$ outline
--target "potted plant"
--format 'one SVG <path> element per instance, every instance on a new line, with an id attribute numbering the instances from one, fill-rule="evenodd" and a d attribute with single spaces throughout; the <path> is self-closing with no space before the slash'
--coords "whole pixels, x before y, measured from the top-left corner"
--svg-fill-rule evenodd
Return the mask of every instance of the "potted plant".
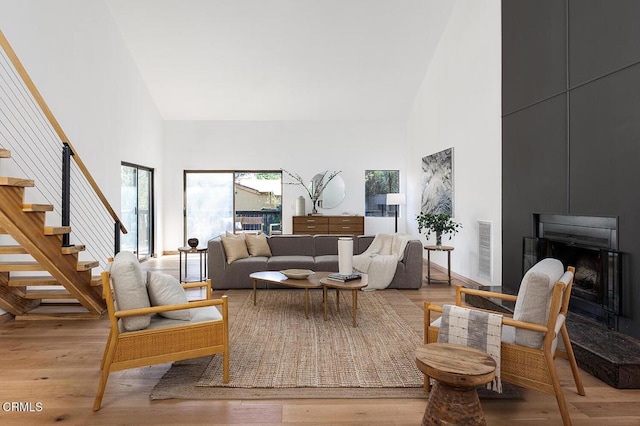
<path id="1" fill-rule="evenodd" d="M 418 229 L 420 233 L 424 232 L 427 237 L 429 237 L 431 232 L 435 232 L 436 236 L 436 244 L 438 247 L 442 246 L 442 235 L 451 234 L 448 239 L 451 239 L 451 235 L 457 233 L 462 226 L 460 223 L 453 221 L 450 215 L 445 213 L 433 214 L 420 213 L 417 217 Z"/>

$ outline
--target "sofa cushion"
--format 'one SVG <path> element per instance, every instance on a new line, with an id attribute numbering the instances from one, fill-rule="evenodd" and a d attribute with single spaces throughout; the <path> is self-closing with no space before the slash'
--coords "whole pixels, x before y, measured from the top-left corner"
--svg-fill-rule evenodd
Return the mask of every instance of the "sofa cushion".
<path id="1" fill-rule="evenodd" d="M 368 235 L 366 236 L 357 236 L 354 242 L 354 254 L 361 254 L 365 252 L 374 240 L 375 236 Z"/>
<path id="2" fill-rule="evenodd" d="M 561 278 L 564 273 L 564 269 L 562 264 L 558 259 L 547 258 L 539 262 L 527 271 L 521 282 L 514 310 L 513 319 L 523 321 L 546 325 L 550 307 L 552 290 L 555 282 Z M 541 348 L 544 333 L 521 329 L 517 329 L 515 335 L 515 343 L 534 348 Z"/>
<path id="3" fill-rule="evenodd" d="M 276 235 L 270 237 L 268 240 L 272 255 L 273 256 L 281 256 L 294 255 L 311 256 L 315 256 L 314 243 L 314 238 L 310 235 Z M 295 268 L 295 266 L 291 266 L 290 268 Z"/>
<path id="4" fill-rule="evenodd" d="M 221 238 L 222 244 L 224 248 L 228 265 L 237 260 L 249 257 L 249 255 L 245 241 L 245 236 L 226 236 Z"/>
<path id="5" fill-rule="evenodd" d="M 251 273 L 263 271 L 267 270 L 267 260 L 270 258 L 259 256 L 255 256 L 238 260 L 227 266 L 224 271 L 223 275 L 220 280 L 219 288 L 252 288 L 252 280 L 248 277 Z M 216 274 L 213 270 L 212 273 Z"/>
<path id="6" fill-rule="evenodd" d="M 313 235 L 314 245 L 314 255 L 316 256 L 336 254 L 338 250 L 338 235 Z"/>
<path id="7" fill-rule="evenodd" d="M 337 272 L 339 267 L 339 261 L 338 255 L 332 254 L 327 255 L 315 256 L 314 261 L 315 265 L 312 269 L 315 271 L 320 271 Z"/>
<path id="8" fill-rule="evenodd" d="M 314 270 L 315 266 L 314 262 L 314 258 L 312 256 L 292 255 L 287 256 L 274 256 L 268 259 L 267 264 L 267 270 L 277 271 L 287 269 L 307 269 Z"/>
<path id="9" fill-rule="evenodd" d="M 147 288 L 150 301 L 152 306 L 161 306 L 188 303 L 188 299 L 185 291 L 178 279 L 168 274 L 151 271 L 147 271 Z M 191 319 L 189 310 L 177 310 L 158 313 L 161 316 L 172 319 L 187 321 Z"/>
<path id="10" fill-rule="evenodd" d="M 250 256 L 260 256 L 271 257 L 271 250 L 267 241 L 267 237 L 263 234 L 246 234 L 245 239 L 246 245 Z"/>
<path id="11" fill-rule="evenodd" d="M 151 306 L 143 273 L 136 255 L 127 251 L 121 251 L 115 257 L 110 266 L 110 273 L 116 305 L 118 310 L 126 310 L 140 308 L 147 308 Z M 126 317 L 122 318 L 122 325 L 125 331 L 133 331 L 145 329 L 149 326 L 151 319 L 151 315 L 137 315 L 139 316 Z"/>

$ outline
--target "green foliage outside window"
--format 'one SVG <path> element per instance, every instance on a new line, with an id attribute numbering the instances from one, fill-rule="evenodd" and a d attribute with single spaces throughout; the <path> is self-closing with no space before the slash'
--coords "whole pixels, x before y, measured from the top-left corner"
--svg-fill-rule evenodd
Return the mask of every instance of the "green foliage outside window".
<path id="1" fill-rule="evenodd" d="M 385 204 L 386 200 L 385 195 L 389 193 L 399 193 L 399 170 L 365 170 L 365 190 L 366 216 L 375 216 L 379 217 L 386 216 L 394 216 L 395 212 L 396 206 L 388 206 Z"/>

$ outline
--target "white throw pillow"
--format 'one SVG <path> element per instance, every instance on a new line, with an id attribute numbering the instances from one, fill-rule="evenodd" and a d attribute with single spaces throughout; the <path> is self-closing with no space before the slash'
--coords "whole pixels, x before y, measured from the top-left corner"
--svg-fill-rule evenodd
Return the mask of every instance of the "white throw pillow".
<path id="1" fill-rule="evenodd" d="M 143 273 L 136 255 L 127 251 L 122 251 L 117 254 L 110 266 L 110 274 L 117 307 L 118 310 L 126 310 L 140 308 L 146 308 L 151 306 L 146 287 Z M 140 316 L 126 317 L 122 318 L 122 324 L 125 330 L 130 331 L 134 331 L 144 329 L 148 327 L 151 319 L 151 315 L 138 315 Z"/>
<path id="2" fill-rule="evenodd" d="M 152 306 L 161 306 L 188 303 L 188 301 L 185 290 L 177 279 L 170 275 L 158 272 L 148 271 L 147 276 L 147 288 L 150 301 Z M 161 316 L 172 319 L 188 321 L 191 319 L 190 311 L 187 309 L 183 310 L 170 311 L 158 313 Z"/>

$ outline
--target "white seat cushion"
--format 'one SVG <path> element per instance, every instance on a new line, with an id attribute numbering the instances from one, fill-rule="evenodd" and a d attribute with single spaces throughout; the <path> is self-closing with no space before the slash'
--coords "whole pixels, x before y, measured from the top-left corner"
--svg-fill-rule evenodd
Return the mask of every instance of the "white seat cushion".
<path id="1" fill-rule="evenodd" d="M 159 315 L 153 315 L 151 318 L 151 322 L 148 329 L 152 329 L 164 327 L 180 326 L 181 325 L 190 324 L 207 321 L 220 320 L 223 318 L 219 310 L 214 306 L 208 306 L 206 307 L 189 309 L 190 317 L 190 321 L 184 321 L 166 318 Z"/>

